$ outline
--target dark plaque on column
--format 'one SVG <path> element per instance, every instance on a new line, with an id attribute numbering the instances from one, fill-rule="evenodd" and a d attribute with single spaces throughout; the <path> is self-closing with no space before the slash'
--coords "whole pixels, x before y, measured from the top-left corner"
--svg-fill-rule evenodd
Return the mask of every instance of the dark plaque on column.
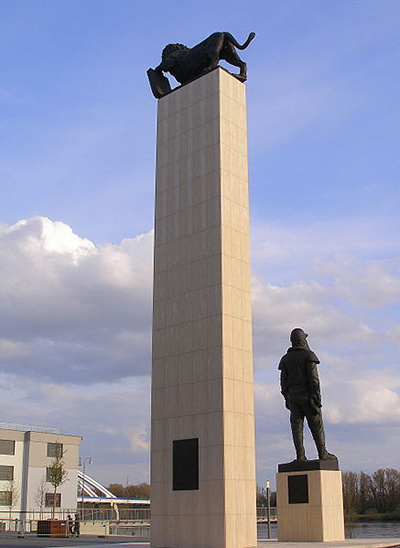
<path id="1" fill-rule="evenodd" d="M 197 437 L 192 439 L 176 440 L 173 441 L 173 490 L 195 490 L 199 489 L 199 441 Z"/>

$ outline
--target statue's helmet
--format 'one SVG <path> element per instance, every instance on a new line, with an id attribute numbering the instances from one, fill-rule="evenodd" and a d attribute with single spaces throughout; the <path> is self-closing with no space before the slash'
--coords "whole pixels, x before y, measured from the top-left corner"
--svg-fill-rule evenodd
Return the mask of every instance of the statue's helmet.
<path id="1" fill-rule="evenodd" d="M 291 332 L 290 337 L 290 341 L 293 343 L 304 341 L 308 336 L 309 335 L 305 333 L 303 329 L 299 328 L 294 328 Z"/>

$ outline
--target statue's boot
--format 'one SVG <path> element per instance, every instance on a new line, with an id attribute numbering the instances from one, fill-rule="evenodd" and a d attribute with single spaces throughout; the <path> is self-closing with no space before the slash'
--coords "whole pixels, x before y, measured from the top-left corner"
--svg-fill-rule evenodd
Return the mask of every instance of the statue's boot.
<path id="1" fill-rule="evenodd" d="M 307 460 L 305 453 L 304 444 L 303 427 L 303 423 L 296 423 L 291 423 L 293 441 L 294 443 L 296 454 L 296 460 L 303 460 L 301 461 Z"/>
<path id="2" fill-rule="evenodd" d="M 319 451 L 319 459 L 322 460 L 337 460 L 337 456 L 328 452 L 325 447 L 325 450 L 320 453 Z"/>
<path id="3" fill-rule="evenodd" d="M 313 424 L 308 425 L 310 426 L 311 433 L 317 448 L 318 454 L 320 460 L 337 460 L 337 457 L 333 454 L 329 453 L 326 448 L 325 435 L 324 429 L 322 421 L 322 416 L 321 419 Z"/>

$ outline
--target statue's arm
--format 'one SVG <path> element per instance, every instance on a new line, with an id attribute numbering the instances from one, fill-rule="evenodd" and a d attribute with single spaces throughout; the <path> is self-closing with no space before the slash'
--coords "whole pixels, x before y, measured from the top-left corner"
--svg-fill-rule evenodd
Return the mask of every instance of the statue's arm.
<path id="1" fill-rule="evenodd" d="M 281 370 L 280 378 L 280 382 L 281 392 L 284 398 L 287 399 L 288 395 L 288 392 L 287 373 L 285 369 Z"/>
<path id="2" fill-rule="evenodd" d="M 281 392 L 285 400 L 285 405 L 287 409 L 290 409 L 289 399 L 288 398 L 289 394 L 288 385 L 288 378 L 287 371 L 284 369 L 281 370 L 280 380 Z"/>
<path id="3" fill-rule="evenodd" d="M 288 376 L 287 371 L 284 365 L 282 359 L 281 361 L 278 368 L 280 371 L 280 383 L 281 393 L 285 400 L 285 404 L 288 409 L 289 409 L 288 395 L 289 395 Z"/>
<path id="4" fill-rule="evenodd" d="M 317 362 L 313 361 L 309 361 L 307 369 L 308 373 L 308 377 L 310 386 L 311 401 L 318 407 L 322 407 L 321 399 L 321 395 L 320 384 L 317 366 Z"/>

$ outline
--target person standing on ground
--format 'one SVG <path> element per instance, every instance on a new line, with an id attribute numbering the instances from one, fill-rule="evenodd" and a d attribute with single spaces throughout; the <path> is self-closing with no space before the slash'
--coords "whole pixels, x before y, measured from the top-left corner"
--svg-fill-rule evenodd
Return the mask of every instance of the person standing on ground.
<path id="1" fill-rule="evenodd" d="M 74 534 L 76 537 L 80 537 L 80 524 L 78 514 L 75 514 L 74 530 Z"/>
<path id="2" fill-rule="evenodd" d="M 68 530 L 68 534 L 72 536 L 74 532 L 74 527 L 73 520 L 71 515 L 68 515 L 67 518 Z"/>
<path id="3" fill-rule="evenodd" d="M 304 419 L 306 419 L 317 448 L 319 459 L 324 460 L 332 460 L 338 458 L 327 451 L 325 443 L 325 435 L 321 409 L 322 405 L 319 379 L 317 366 L 320 362 L 317 356 L 310 348 L 307 341 L 308 335 L 300 328 L 296 328 L 291 331 L 290 340 L 292 345 L 281 359 L 279 364 L 281 392 L 285 400 L 286 408 L 290 410 L 290 422 L 296 454 L 296 460 L 302 461 L 307 460 L 304 447 Z"/>

